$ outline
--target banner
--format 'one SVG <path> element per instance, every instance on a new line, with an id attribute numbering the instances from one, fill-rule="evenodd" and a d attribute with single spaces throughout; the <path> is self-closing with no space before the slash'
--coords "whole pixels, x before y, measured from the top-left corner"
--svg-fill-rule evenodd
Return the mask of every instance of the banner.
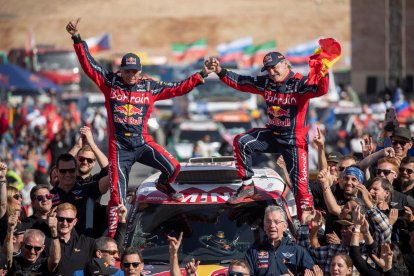
<path id="1" fill-rule="evenodd" d="M 314 50 L 319 47 L 319 42 L 318 44 L 319 39 L 311 41 L 305 43 L 299 44 L 293 47 L 288 49 L 285 54 L 285 56 L 292 65 L 294 65 L 307 64 L 310 56 L 314 54 Z"/>
<path id="2" fill-rule="evenodd" d="M 103 34 L 98 36 L 97 36 L 89 38 L 85 40 L 88 46 L 90 53 L 93 54 L 102 51 L 111 49 L 110 36 L 110 34 L 106 33 Z"/>
<path id="3" fill-rule="evenodd" d="M 173 58 L 180 61 L 185 60 L 197 60 L 204 57 L 207 53 L 207 39 L 201 39 L 189 44 L 175 43 L 174 42 L 171 46 L 172 54 Z"/>

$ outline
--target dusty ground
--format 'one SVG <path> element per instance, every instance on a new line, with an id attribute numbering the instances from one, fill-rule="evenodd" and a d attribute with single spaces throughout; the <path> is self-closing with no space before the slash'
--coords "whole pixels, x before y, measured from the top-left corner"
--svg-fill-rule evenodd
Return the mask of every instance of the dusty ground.
<path id="1" fill-rule="evenodd" d="M 121 53 L 128 51 L 147 51 L 151 54 L 169 55 L 171 42 L 181 42 L 188 43 L 201 38 L 207 38 L 209 43 L 209 54 L 215 54 L 215 46 L 220 43 L 247 36 L 252 36 L 255 44 L 276 39 L 279 51 L 284 51 L 291 46 L 321 37 L 333 36 L 342 43 L 344 56 L 350 56 L 350 0 L 183 0 L 73 0 L 69 1 L 55 0 L 0 0 L 0 50 L 7 51 L 10 47 L 24 47 L 28 29 L 33 28 L 37 44 L 55 44 L 61 47 L 71 47 L 71 42 L 65 30 L 66 22 L 81 16 L 79 30 L 84 38 L 108 32 L 112 35 L 112 51 L 104 54 Z M 342 65 L 348 60 L 343 57 Z"/>

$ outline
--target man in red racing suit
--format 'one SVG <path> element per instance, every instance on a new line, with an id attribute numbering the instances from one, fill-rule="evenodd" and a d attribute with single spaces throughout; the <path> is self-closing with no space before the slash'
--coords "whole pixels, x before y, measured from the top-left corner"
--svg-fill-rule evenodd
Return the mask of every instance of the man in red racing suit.
<path id="1" fill-rule="evenodd" d="M 267 104 L 268 123 L 266 128 L 255 128 L 236 136 L 233 142 L 233 147 L 238 173 L 244 182 L 237 192 L 227 202 L 231 204 L 241 203 L 245 198 L 252 197 L 255 193 L 255 188 L 252 178 L 254 174 L 252 167 L 252 152 L 263 152 L 281 154 L 287 166 L 297 204 L 299 216 L 301 216 L 301 209 L 305 206 L 313 206 L 313 201 L 308 184 L 308 131 L 307 118 L 309 99 L 325 95 L 328 91 L 328 76 L 325 71 L 317 77 L 309 75 L 305 77 L 297 73 L 292 72 L 290 66 L 284 56 L 276 51 L 266 54 L 263 61 L 264 65 L 261 71 L 267 71 L 267 75 L 254 77 L 248 76 L 243 76 L 222 68 L 216 58 L 210 58 L 208 64 L 216 73 L 225 84 L 239 91 L 261 95 Z M 308 78 L 312 78 L 312 83 Z"/>
<path id="2" fill-rule="evenodd" d="M 116 230 L 117 214 L 116 208 L 121 201 L 125 204 L 130 170 L 135 161 L 160 170 L 161 174 L 156 185 L 157 189 L 168 195 L 174 200 L 179 201 L 183 198 L 182 194 L 176 192 L 170 185 L 176 177 L 180 169 L 179 162 L 161 146 L 155 143 L 147 130 L 147 122 L 150 116 L 155 101 L 168 99 L 188 93 L 196 86 L 203 83 L 206 76 L 213 71 L 204 66 L 202 72 L 194 74 L 184 81 L 171 83 L 159 82 L 140 78 L 141 66 L 139 57 L 132 53 L 128 53 L 122 58 L 120 75 L 109 71 L 100 66 L 92 57 L 85 42 L 81 40 L 80 36 L 77 30 L 78 19 L 77 23 L 69 22 L 66 29 L 72 36 L 75 50 L 82 68 L 87 76 L 96 83 L 105 96 L 105 105 L 108 115 L 109 137 L 109 147 L 108 154 L 111 185 L 111 196 L 108 204 L 109 218 L 109 235 L 113 236 Z"/>

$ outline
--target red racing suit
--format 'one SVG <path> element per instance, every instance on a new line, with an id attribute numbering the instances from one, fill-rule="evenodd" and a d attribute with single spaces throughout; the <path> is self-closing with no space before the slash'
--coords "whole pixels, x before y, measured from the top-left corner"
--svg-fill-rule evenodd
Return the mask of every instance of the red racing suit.
<path id="1" fill-rule="evenodd" d="M 307 85 L 307 78 L 291 71 L 283 82 L 276 83 L 266 75 L 254 77 L 240 75 L 222 68 L 219 78 L 227 85 L 242 92 L 254 93 L 262 96 L 266 102 L 267 108 L 268 123 L 266 128 L 256 128 L 235 136 L 233 143 L 234 154 L 239 175 L 242 179 L 250 179 L 253 175 L 251 154 L 255 152 L 261 152 L 282 154 L 293 185 L 293 191 L 295 195 L 299 213 L 301 215 L 302 204 L 313 205 L 312 198 L 308 184 L 309 179 L 308 170 L 308 129 L 307 120 L 309 99 L 327 94 L 329 82 L 327 76 L 320 78 L 318 83 L 314 85 Z"/>
<path id="2" fill-rule="evenodd" d="M 75 50 L 82 68 L 87 76 L 96 83 L 105 96 L 105 105 L 108 117 L 109 139 L 108 155 L 109 163 L 109 172 L 111 184 L 110 193 L 110 200 L 108 204 L 109 236 L 114 236 L 117 225 L 117 214 L 116 207 L 121 201 L 125 202 L 128 186 L 130 170 L 135 161 L 160 170 L 161 174 L 159 179 L 160 183 L 172 183 L 180 170 L 179 162 L 161 146 L 156 144 L 147 130 L 147 122 L 150 116 L 155 101 L 168 99 L 188 93 L 196 86 L 204 82 L 202 76 L 197 72 L 182 82 L 166 83 L 146 79 L 142 79 L 134 85 L 125 84 L 120 76 L 101 67 L 93 58 L 89 52 L 87 44 L 78 37 L 73 37 Z"/>

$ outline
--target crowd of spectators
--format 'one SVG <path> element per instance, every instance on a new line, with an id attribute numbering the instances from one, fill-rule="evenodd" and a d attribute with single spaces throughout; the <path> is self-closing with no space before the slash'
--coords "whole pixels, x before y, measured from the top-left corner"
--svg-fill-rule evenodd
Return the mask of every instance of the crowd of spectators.
<path id="1" fill-rule="evenodd" d="M 53 100 L 45 105 L 35 102 L 29 105 L 25 101 L 16 109 L 0 106 L 0 157 L 0 242 L 3 249 L 0 261 L 0 272 L 7 271 L 7 275 L 17 275 L 21 272 L 37 273 L 41 275 L 138 275 L 144 267 L 142 255 L 137 248 L 124 248 L 123 243 L 126 227 L 127 208 L 121 204 L 118 208 L 119 222 L 115 239 L 106 237 L 106 210 L 99 202 L 99 198 L 109 190 L 108 160 L 94 139 L 95 131 L 81 122 L 79 112 L 73 107 L 58 105 Z M 263 229 L 267 237 L 263 244 L 253 246 L 247 251 L 245 260 L 233 260 L 229 267 L 228 275 L 271 275 L 270 271 L 280 275 L 414 275 L 414 157 L 409 155 L 413 142 L 409 128 L 397 126 L 390 131 L 377 122 L 379 134 L 364 130 L 368 123 L 356 121 L 356 129 L 346 135 L 347 151 L 323 137 L 328 131 L 318 127 L 323 125 L 316 119 L 312 142 L 317 178 L 309 184 L 315 205 L 303 212 L 297 238 L 288 236 L 286 215 L 283 210 L 275 206 L 269 206 L 265 213 Z M 177 254 L 181 241 L 180 237 L 170 237 L 171 275 L 180 275 Z M 186 265 L 187 275 L 195 274 L 198 266 L 197 259 Z M 359 150 L 354 152 L 356 145 L 351 145 L 350 137 L 356 139 Z M 101 168 L 93 175 L 92 169 L 97 165 Z"/>

